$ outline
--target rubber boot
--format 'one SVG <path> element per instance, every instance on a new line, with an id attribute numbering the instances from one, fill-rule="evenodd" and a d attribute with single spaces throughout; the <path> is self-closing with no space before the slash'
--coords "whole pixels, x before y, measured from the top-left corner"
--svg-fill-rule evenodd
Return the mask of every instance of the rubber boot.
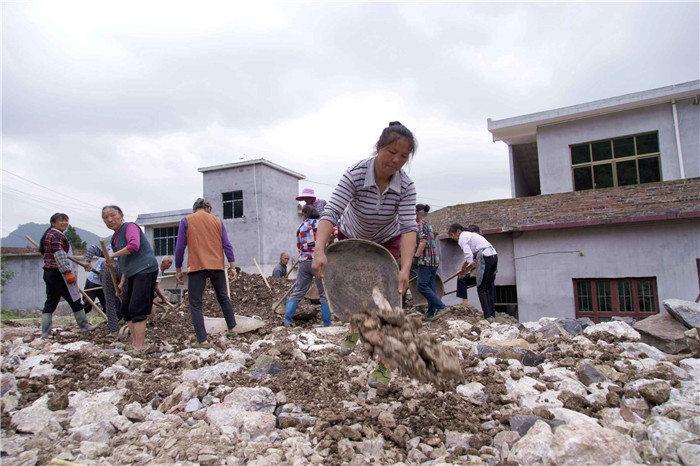
<path id="1" fill-rule="evenodd" d="M 93 330 L 94 327 L 89 323 L 84 310 L 79 311 L 74 313 L 74 317 L 76 322 L 81 330 L 81 331 L 86 332 Z"/>
<path id="2" fill-rule="evenodd" d="M 285 313 L 284 320 L 284 326 L 293 326 L 293 318 L 298 305 L 297 301 L 288 300 L 286 303 Z"/>
<path id="3" fill-rule="evenodd" d="M 51 335 L 52 325 L 52 313 L 41 313 L 41 338 L 45 338 Z"/>
<path id="4" fill-rule="evenodd" d="M 331 314 L 329 306 L 327 303 L 323 304 L 322 302 L 321 307 L 321 312 L 322 316 L 323 324 L 324 327 L 328 327 L 333 325 L 331 321 Z"/>

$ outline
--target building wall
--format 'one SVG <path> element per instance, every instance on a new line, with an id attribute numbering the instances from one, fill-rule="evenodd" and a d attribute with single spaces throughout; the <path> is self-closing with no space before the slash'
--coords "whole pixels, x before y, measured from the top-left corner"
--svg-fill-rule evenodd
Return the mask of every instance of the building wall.
<path id="1" fill-rule="evenodd" d="M 264 165 L 257 164 L 229 169 L 205 172 L 203 178 L 203 196 L 212 203 L 212 214 L 223 219 L 223 208 L 222 193 L 243 190 L 243 217 L 223 220 L 225 225 L 236 256 L 236 265 L 246 272 L 257 273 L 253 258 L 261 265 L 265 274 L 270 274 L 282 250 L 288 251 L 293 258 L 296 253 L 295 231 L 299 223 L 295 198 L 298 194 L 298 182 L 296 178 Z M 290 232 L 287 236 L 282 232 Z"/>
<path id="2" fill-rule="evenodd" d="M 539 127 L 537 136 L 541 194 L 568 192 L 573 191 L 573 185 L 569 145 L 653 131 L 658 131 L 661 157 L 662 180 L 680 179 L 680 172 L 671 103 L 667 103 L 643 108 L 577 120 L 561 124 Z M 699 119 L 700 106 L 693 105 L 691 99 L 678 102 L 679 126 L 683 151 L 685 175 L 687 178 L 700 176 Z"/>
<path id="3" fill-rule="evenodd" d="M 43 278 L 43 257 L 37 253 L 33 254 L 3 255 L 5 268 L 15 274 L 3 289 L 0 298 L 0 304 L 3 310 L 42 310 L 46 299 L 46 288 Z M 79 286 L 83 288 L 88 274 L 82 267 L 75 266 Z M 58 310 L 63 308 L 70 309 L 62 299 Z M 79 255 L 75 258 L 82 259 Z"/>
<path id="4" fill-rule="evenodd" d="M 668 222 L 602 226 L 573 229 L 527 231 L 513 241 L 519 315 L 521 321 L 532 321 L 544 316 L 559 317 L 575 317 L 573 278 L 600 278 L 657 277 L 658 305 L 665 299 L 672 298 L 694 300 L 698 293 L 698 277 L 695 258 L 700 258 L 700 224 L 693 220 L 684 221 L 676 220 Z"/>

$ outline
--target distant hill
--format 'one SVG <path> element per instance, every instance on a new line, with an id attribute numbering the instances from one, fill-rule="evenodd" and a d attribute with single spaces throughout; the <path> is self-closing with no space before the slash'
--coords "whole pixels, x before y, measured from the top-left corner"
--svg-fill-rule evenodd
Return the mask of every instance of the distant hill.
<path id="1" fill-rule="evenodd" d="M 31 246 L 31 245 L 24 236 L 27 235 L 35 241 L 39 241 L 44 232 L 49 226 L 49 224 L 37 224 L 32 222 L 30 223 L 19 225 L 16 230 L 12 232 L 6 237 L 0 239 L 0 243 L 2 247 L 20 247 Z M 99 244 L 99 236 L 89 231 L 73 226 L 81 238 L 88 246 L 92 244 Z"/>

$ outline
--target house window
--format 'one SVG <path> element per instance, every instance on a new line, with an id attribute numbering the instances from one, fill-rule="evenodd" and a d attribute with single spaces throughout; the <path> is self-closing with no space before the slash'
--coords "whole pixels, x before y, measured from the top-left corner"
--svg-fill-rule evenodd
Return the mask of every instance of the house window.
<path id="1" fill-rule="evenodd" d="M 656 278 L 621 278 L 619 279 L 573 279 L 574 286 L 576 317 L 589 317 L 597 323 L 610 320 L 614 316 L 627 316 L 640 320 L 652 314 L 658 313 L 658 306 L 656 282 Z"/>
<path id="2" fill-rule="evenodd" d="M 178 231 L 178 226 L 172 227 L 154 228 L 154 251 L 156 256 L 170 255 L 174 254 L 175 247 Z"/>
<path id="3" fill-rule="evenodd" d="M 503 312 L 517 319 L 518 318 L 517 299 L 517 290 L 515 285 L 508 285 L 504 286 L 494 286 L 495 296 L 495 308 L 497 312 Z"/>
<path id="4" fill-rule="evenodd" d="M 661 180 L 660 157 L 658 138 L 658 133 L 654 132 L 570 146 L 574 188 L 576 191 L 656 182 Z"/>
<path id="5" fill-rule="evenodd" d="M 223 218 L 225 219 L 238 218 L 243 217 L 243 196 L 242 191 L 232 191 L 234 192 L 222 193 L 223 209 Z"/>

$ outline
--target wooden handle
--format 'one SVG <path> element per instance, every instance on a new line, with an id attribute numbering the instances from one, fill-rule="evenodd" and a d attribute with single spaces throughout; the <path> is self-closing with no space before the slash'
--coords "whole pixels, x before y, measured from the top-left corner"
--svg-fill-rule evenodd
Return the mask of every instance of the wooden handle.
<path id="1" fill-rule="evenodd" d="M 253 260 L 266 285 L 270 291 L 272 291 L 271 287 L 266 279 L 266 278 L 263 272 L 256 259 L 254 257 Z"/>
<path id="2" fill-rule="evenodd" d="M 25 238 L 33 245 L 37 248 L 41 247 L 40 246 L 40 245 L 27 235 L 25 235 Z"/>
<path id="3" fill-rule="evenodd" d="M 272 307 L 272 311 L 274 312 L 291 292 L 295 287 L 296 285 L 296 283 L 295 283 L 291 285 L 291 286 L 278 302 Z"/>
<path id="4" fill-rule="evenodd" d="M 461 269 L 459 270 L 447 278 L 448 279 L 443 280 L 443 284 L 447 283 L 449 281 L 457 276 L 458 276 L 461 271 Z"/>
<path id="5" fill-rule="evenodd" d="M 290 270 L 289 270 L 285 276 L 285 278 L 288 278 L 291 273 L 298 265 L 299 264 L 299 260 L 297 260 L 293 265 Z"/>
<path id="6" fill-rule="evenodd" d="M 66 256 L 68 259 L 77 264 L 85 268 L 89 264 L 80 261 L 70 256 Z"/>
<path id="7" fill-rule="evenodd" d="M 95 310 L 107 321 L 107 317 L 105 314 L 87 294 L 84 290 L 78 287 L 78 288 L 80 292 L 86 300 L 92 307 Z"/>
<path id="8" fill-rule="evenodd" d="M 106 264 L 113 264 L 113 259 L 109 255 L 104 239 L 100 238 L 100 244 L 105 260 Z M 115 273 L 111 267 L 108 267 L 108 268 L 114 288 L 116 294 L 117 292 L 118 294 L 119 288 Z"/>

